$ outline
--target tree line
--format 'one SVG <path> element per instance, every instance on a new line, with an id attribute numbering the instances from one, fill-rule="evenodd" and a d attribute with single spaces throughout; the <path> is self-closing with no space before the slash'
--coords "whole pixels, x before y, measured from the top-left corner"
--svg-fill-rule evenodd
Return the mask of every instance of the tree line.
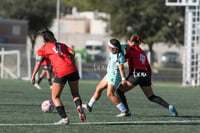
<path id="1" fill-rule="evenodd" d="M 79 11 L 93 11 L 95 10 L 111 14 L 111 36 L 126 39 L 133 35 L 141 36 L 148 44 L 150 52 L 152 52 L 154 42 L 165 42 L 169 44 L 183 45 L 184 33 L 184 8 L 178 7 L 170 7 L 166 6 L 164 0 L 107 0 L 60 0 L 61 10 L 61 15 L 67 13 L 69 8 L 73 7 L 73 6 L 77 7 Z M 38 35 L 38 31 L 45 27 L 51 27 L 53 20 L 56 16 L 56 0 L 46 0 L 48 1 L 40 0 L 0 0 L 0 16 L 4 18 L 20 19 L 24 20 L 28 20 L 28 35 L 30 39 L 32 44 L 32 48 L 34 48 L 35 42 Z"/>

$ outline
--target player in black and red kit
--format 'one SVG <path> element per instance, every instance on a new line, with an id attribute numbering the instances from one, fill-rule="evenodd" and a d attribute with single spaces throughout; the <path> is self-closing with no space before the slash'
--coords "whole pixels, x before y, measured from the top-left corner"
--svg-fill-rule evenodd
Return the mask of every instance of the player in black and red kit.
<path id="1" fill-rule="evenodd" d="M 118 89 L 117 88 L 117 93 L 122 102 L 126 107 L 129 111 L 129 109 L 126 98 L 124 94 L 126 92 L 130 90 L 135 87 L 135 86 L 140 85 L 141 88 L 146 97 L 151 101 L 161 105 L 162 106 L 168 109 L 172 115 L 173 116 L 178 116 L 178 113 L 173 105 L 170 105 L 164 100 L 160 97 L 155 95 L 153 92 L 153 88 L 151 83 L 151 79 L 152 71 L 145 52 L 139 47 L 140 43 L 146 43 L 142 41 L 140 37 L 132 36 L 128 41 L 128 47 L 129 47 L 125 54 L 126 59 L 127 58 L 129 69 L 129 76 L 125 79 L 127 80 L 127 84 L 125 85 L 120 85 Z"/>
<path id="2" fill-rule="evenodd" d="M 39 58 L 36 63 L 34 69 L 31 80 L 31 83 L 34 84 L 35 82 L 35 76 L 39 69 L 44 59 L 49 59 L 53 68 L 54 75 L 54 79 L 52 89 L 52 100 L 61 118 L 61 120 L 53 124 L 69 124 L 68 118 L 66 114 L 65 110 L 60 98 L 61 96 L 62 91 L 67 81 L 68 81 L 69 86 L 73 97 L 73 101 L 75 102 L 77 111 L 79 115 L 81 121 L 85 121 L 86 118 L 82 108 L 82 102 L 79 93 L 79 89 L 78 85 L 79 77 L 78 69 L 73 61 L 73 59 L 75 55 L 74 51 L 66 45 L 61 43 L 58 43 L 55 38 L 53 33 L 46 28 L 45 30 L 41 32 L 43 36 L 43 39 L 45 44 L 38 50 L 38 54 Z"/>
<path id="3" fill-rule="evenodd" d="M 42 70 L 40 76 L 39 74 L 39 79 L 38 80 L 34 85 L 37 89 L 41 89 L 41 87 L 39 85 L 44 77 L 46 73 L 46 77 L 48 81 L 50 88 L 51 90 L 52 86 L 51 73 L 52 70 L 50 62 L 48 59 L 44 59 L 44 60 L 41 64 Z"/>

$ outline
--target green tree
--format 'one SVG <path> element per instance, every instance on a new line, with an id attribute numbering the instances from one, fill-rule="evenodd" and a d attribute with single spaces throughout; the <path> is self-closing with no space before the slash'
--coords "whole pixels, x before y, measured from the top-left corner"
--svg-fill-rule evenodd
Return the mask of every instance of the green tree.
<path id="1" fill-rule="evenodd" d="M 153 47 L 154 42 L 165 42 L 169 44 L 174 43 L 179 45 L 183 45 L 184 27 L 184 8 L 170 7 L 165 6 L 165 1 L 157 0 L 144 0 L 146 1 L 137 0 L 131 1 L 133 0 L 115 0 L 115 4 L 109 3 L 112 4 L 112 8 L 110 8 L 110 12 L 112 16 L 112 26 L 113 36 L 116 36 L 122 38 L 126 38 L 131 36 L 132 35 L 138 35 L 148 43 L 149 50 L 152 54 Z M 150 60 L 153 60 L 152 56 Z"/>
<path id="2" fill-rule="evenodd" d="M 111 14 L 111 22 L 112 36 L 120 38 L 128 39 L 132 35 L 138 35 L 147 42 L 149 47 L 149 50 L 152 54 L 154 42 L 165 42 L 169 44 L 174 43 L 172 44 L 183 45 L 184 27 L 184 8 L 176 7 L 167 7 L 164 0 L 109 0 L 111 1 L 105 0 L 69 0 L 64 2 L 64 5 L 77 6 L 81 10 L 90 10 L 92 11 L 97 10 L 107 12 Z M 152 61 L 152 56 L 151 59 Z"/>
<path id="3" fill-rule="evenodd" d="M 31 41 L 32 45 L 32 50 L 33 50 L 35 45 L 35 41 L 38 35 L 38 31 L 39 31 L 45 27 L 47 27 L 51 26 L 53 18 L 55 18 L 56 14 L 56 1 L 54 0 L 46 0 L 48 1 L 40 0 L 4 0 L 0 3 L 1 5 L 0 14 L 2 17 L 16 19 L 24 20 L 28 20 L 28 35 Z"/>

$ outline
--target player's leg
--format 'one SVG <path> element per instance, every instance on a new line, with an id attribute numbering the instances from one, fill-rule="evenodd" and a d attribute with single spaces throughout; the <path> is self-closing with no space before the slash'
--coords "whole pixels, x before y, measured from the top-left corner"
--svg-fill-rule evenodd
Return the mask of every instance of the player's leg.
<path id="1" fill-rule="evenodd" d="M 39 85 L 43 78 L 46 72 L 45 73 L 45 69 L 43 69 L 41 73 L 37 82 L 38 84 Z"/>
<path id="2" fill-rule="evenodd" d="M 43 68 L 42 71 L 40 75 L 39 74 L 39 79 L 38 80 L 34 85 L 37 89 L 41 89 L 41 87 L 39 85 L 43 78 L 45 74 L 45 70 Z"/>
<path id="3" fill-rule="evenodd" d="M 78 80 L 74 81 L 69 81 L 68 83 L 70 87 L 71 92 L 73 99 L 73 100 L 76 106 L 77 112 L 79 113 L 79 117 L 81 121 L 85 121 L 86 119 L 85 113 L 84 112 L 82 108 L 82 102 L 81 98 L 79 94 L 78 81 Z"/>
<path id="4" fill-rule="evenodd" d="M 65 109 L 60 99 L 61 95 L 63 89 L 65 84 L 57 83 L 54 82 L 53 84 L 52 95 L 52 100 L 55 106 L 57 111 L 61 118 L 61 120 L 53 124 L 59 124 L 57 125 L 64 124 L 64 125 L 69 124 L 69 122 L 66 114 Z"/>
<path id="5" fill-rule="evenodd" d="M 70 88 L 71 94 L 73 98 L 73 100 L 76 106 L 77 112 L 79 113 L 79 117 L 81 121 L 85 121 L 86 119 L 85 113 L 84 112 L 82 108 L 82 102 L 79 92 L 79 76 L 78 72 L 75 72 L 69 75 L 68 76 L 68 83 Z"/>
<path id="6" fill-rule="evenodd" d="M 121 85 L 118 87 L 116 92 L 119 98 L 125 106 L 127 109 L 130 115 L 131 115 L 131 111 L 130 113 L 129 109 L 126 97 L 124 93 L 125 93 L 134 88 L 138 83 L 139 78 L 138 77 L 134 77 L 134 76 L 131 72 L 126 79 L 127 80 L 127 84 L 123 85 Z"/>
<path id="7" fill-rule="evenodd" d="M 153 91 L 151 86 L 145 86 L 141 87 L 145 95 L 149 100 L 158 104 L 164 107 L 165 108 L 169 109 L 170 113 L 174 116 L 178 116 L 178 114 L 174 106 L 173 105 L 169 105 L 165 100 L 158 96 L 154 95 Z"/>
<path id="8" fill-rule="evenodd" d="M 118 116 L 117 114 L 117 117 L 121 117 L 128 116 L 128 112 L 126 108 L 122 102 L 121 102 L 119 98 L 114 95 L 116 89 L 114 85 L 112 84 L 108 84 L 107 91 L 107 95 L 109 99 L 113 102 L 120 111 L 121 112 Z"/>
<path id="9" fill-rule="evenodd" d="M 90 112 L 92 111 L 92 108 L 96 102 L 101 96 L 103 90 L 106 89 L 107 85 L 107 79 L 105 75 L 104 77 L 97 86 L 95 91 L 89 102 L 87 104 L 83 104 L 83 108 L 84 108 Z"/>
<path id="10" fill-rule="evenodd" d="M 124 104 L 128 111 L 129 111 L 129 109 L 126 97 L 124 93 L 125 93 L 132 89 L 133 87 L 134 89 L 134 85 L 131 85 L 133 84 L 127 81 L 127 84 L 125 85 L 121 85 L 120 83 L 120 85 L 117 89 L 116 91 L 117 95 L 122 103 Z"/>
<path id="11" fill-rule="evenodd" d="M 51 90 L 52 87 L 52 83 L 50 70 L 48 69 L 46 71 L 45 69 L 46 76 Z"/>

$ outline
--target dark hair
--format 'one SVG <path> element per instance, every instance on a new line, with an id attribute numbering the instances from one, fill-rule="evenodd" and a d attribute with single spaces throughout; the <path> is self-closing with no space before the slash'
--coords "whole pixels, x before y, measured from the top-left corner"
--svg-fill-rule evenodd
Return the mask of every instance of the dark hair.
<path id="1" fill-rule="evenodd" d="M 118 60 L 119 53 L 122 53 L 120 54 L 124 55 L 122 51 L 121 45 L 119 41 L 116 39 L 111 39 L 110 42 L 112 45 L 118 48 L 117 59 Z"/>
<path id="2" fill-rule="evenodd" d="M 57 41 L 54 36 L 53 32 L 51 31 L 47 28 L 46 28 L 43 30 L 39 32 L 43 35 L 43 39 L 47 42 L 50 42 L 55 43 Z"/>
<path id="3" fill-rule="evenodd" d="M 138 36 L 131 36 L 129 40 L 130 42 L 134 42 L 136 45 L 140 45 L 142 43 L 147 44 Z"/>
<path id="4" fill-rule="evenodd" d="M 54 36 L 53 32 L 51 31 L 47 28 L 46 28 L 41 31 L 38 32 L 41 33 L 43 36 L 44 41 L 46 42 L 50 42 L 55 44 L 57 51 L 58 51 L 57 41 Z M 63 55 L 59 52 L 58 52 L 60 56 Z"/>

